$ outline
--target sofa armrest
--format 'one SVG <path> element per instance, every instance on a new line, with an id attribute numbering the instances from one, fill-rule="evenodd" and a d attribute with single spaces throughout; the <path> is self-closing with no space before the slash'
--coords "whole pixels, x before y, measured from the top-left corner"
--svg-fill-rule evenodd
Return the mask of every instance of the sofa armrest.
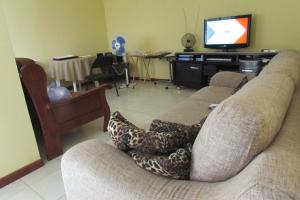
<path id="1" fill-rule="evenodd" d="M 219 72 L 212 77 L 210 82 L 210 86 L 226 87 L 236 89 L 240 84 L 243 80 L 243 79 L 248 78 L 247 75 L 241 73 L 224 71 L 223 72 Z"/>
<path id="2" fill-rule="evenodd" d="M 63 180 L 65 188 L 67 199 L 74 200 L 81 200 L 83 199 L 96 200 L 100 199 L 105 200 L 162 200 L 216 200 L 243 200 L 256 199 L 261 200 L 266 198 L 268 194 L 277 194 L 281 197 L 285 197 L 287 193 L 275 190 L 269 191 L 268 187 L 263 187 L 263 185 L 258 185 L 258 180 L 253 176 L 253 172 L 256 173 L 258 163 L 252 163 L 251 165 L 254 169 L 243 170 L 240 174 L 226 181 L 214 183 L 178 180 L 170 179 L 155 175 L 137 166 L 133 160 L 126 154 L 112 146 L 99 140 L 90 140 L 75 146 L 63 155 L 61 166 Z M 265 160 L 260 156 L 257 162 Z"/>
<path id="3" fill-rule="evenodd" d="M 97 140 L 91 140 L 75 146 L 72 149 L 65 153 L 62 159 L 62 173 L 67 199 L 78 200 L 87 199 L 91 200 L 95 199 L 110 200 L 138 200 L 142 199 L 146 200 L 165 199 L 201 200 L 200 193 L 203 183 L 190 181 L 179 181 L 166 178 L 152 174 L 137 166 L 131 158 L 126 154 L 110 145 Z"/>
<path id="4" fill-rule="evenodd" d="M 293 200 L 298 198 L 295 196 L 293 197 L 289 195 L 287 191 L 284 191 L 277 188 L 273 188 L 269 186 L 261 184 L 262 183 L 257 183 L 249 188 L 249 189 L 242 193 L 238 200 L 254 200 L 252 199 L 258 200 L 262 200 L 266 199 L 271 200 Z"/>

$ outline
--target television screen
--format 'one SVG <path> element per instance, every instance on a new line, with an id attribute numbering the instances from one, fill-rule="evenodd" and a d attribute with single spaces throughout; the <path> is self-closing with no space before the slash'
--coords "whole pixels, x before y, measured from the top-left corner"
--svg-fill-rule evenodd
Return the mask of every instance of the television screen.
<path id="1" fill-rule="evenodd" d="M 204 34 L 205 48 L 227 49 L 236 48 L 241 48 L 248 47 L 250 42 L 251 15 L 240 15 L 242 16 L 221 17 L 223 18 L 206 19 L 204 23 L 204 28 L 205 32 Z"/>

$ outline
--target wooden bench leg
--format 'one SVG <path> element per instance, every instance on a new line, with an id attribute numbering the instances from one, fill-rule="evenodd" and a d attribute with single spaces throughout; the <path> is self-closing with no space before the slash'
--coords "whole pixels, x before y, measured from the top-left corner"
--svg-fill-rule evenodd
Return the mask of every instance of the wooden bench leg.
<path id="1" fill-rule="evenodd" d="M 105 92 L 104 92 L 100 94 L 100 102 L 101 108 L 100 108 L 104 118 L 103 131 L 105 132 L 107 131 L 107 127 L 109 122 L 111 111 L 110 113 L 110 108 L 107 102 L 106 95 L 105 97 Z M 111 85 L 110 88 L 108 89 L 111 89 Z"/>
<path id="2" fill-rule="evenodd" d="M 61 138 L 59 134 L 55 134 L 47 132 L 44 132 L 43 137 L 44 135 L 44 140 L 46 152 L 47 158 L 49 160 L 51 160 L 63 154 L 63 151 Z"/>

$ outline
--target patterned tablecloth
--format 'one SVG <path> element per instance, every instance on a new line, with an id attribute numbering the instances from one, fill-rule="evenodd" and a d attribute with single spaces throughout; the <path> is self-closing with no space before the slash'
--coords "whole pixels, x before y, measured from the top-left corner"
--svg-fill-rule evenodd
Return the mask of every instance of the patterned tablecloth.
<path id="1" fill-rule="evenodd" d="M 88 76 L 90 73 L 91 66 L 94 61 L 95 61 L 96 57 L 97 56 L 83 56 L 78 58 L 65 60 L 58 61 L 52 60 L 49 63 L 49 76 L 54 79 L 58 81 L 62 80 L 66 81 L 70 81 L 74 82 L 81 81 L 85 80 L 86 76 Z"/>

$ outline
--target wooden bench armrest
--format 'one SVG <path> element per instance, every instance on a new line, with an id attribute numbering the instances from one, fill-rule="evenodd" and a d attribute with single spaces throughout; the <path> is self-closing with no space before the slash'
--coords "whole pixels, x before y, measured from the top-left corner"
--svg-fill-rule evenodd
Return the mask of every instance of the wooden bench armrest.
<path id="1" fill-rule="evenodd" d="M 53 115 L 57 123 L 60 124 L 60 127 L 63 127 L 62 132 L 67 132 L 72 129 L 80 126 L 99 117 L 104 116 L 104 129 L 105 131 L 110 115 L 110 109 L 106 99 L 105 92 L 106 89 L 112 89 L 112 85 L 104 84 L 99 87 L 82 94 L 60 102 L 54 103 L 50 103 L 48 107 L 49 110 Z"/>
<path id="2" fill-rule="evenodd" d="M 51 103 L 49 104 L 49 108 L 51 109 L 55 109 L 61 107 L 62 107 L 69 104 L 75 103 L 80 100 L 89 96 L 94 96 L 100 94 L 105 94 L 105 90 L 107 89 L 111 89 L 113 87 L 109 84 L 104 84 L 100 86 L 97 88 L 93 88 L 95 89 L 90 90 L 79 95 L 74 96 L 69 99 L 64 100 L 59 102 Z"/>

